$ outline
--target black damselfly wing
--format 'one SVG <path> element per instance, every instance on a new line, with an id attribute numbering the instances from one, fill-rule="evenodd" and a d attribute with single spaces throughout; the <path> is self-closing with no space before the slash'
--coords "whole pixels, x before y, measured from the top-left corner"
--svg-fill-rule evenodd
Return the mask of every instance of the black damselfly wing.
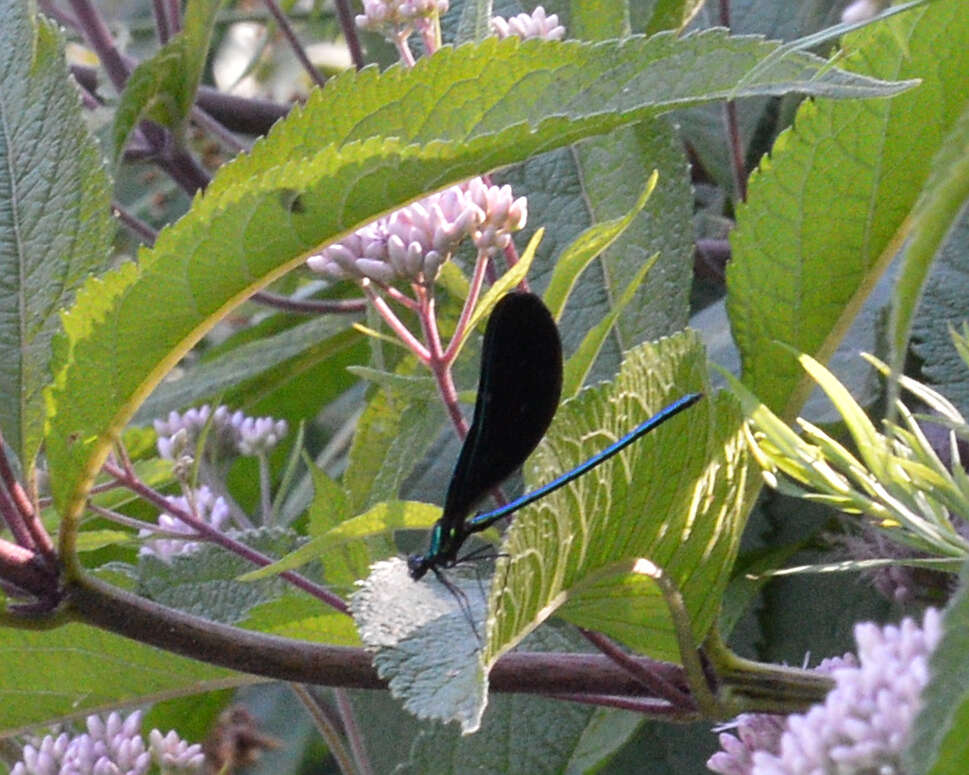
<path id="1" fill-rule="evenodd" d="M 459 527 L 482 499 L 521 466 L 543 437 L 557 409 L 561 394 L 563 369 L 561 341 L 555 321 L 540 298 L 530 293 L 516 292 L 505 295 L 496 305 L 487 323 L 482 352 L 480 378 L 472 424 L 462 448 L 446 495 L 441 524 L 446 535 L 452 527 Z"/>

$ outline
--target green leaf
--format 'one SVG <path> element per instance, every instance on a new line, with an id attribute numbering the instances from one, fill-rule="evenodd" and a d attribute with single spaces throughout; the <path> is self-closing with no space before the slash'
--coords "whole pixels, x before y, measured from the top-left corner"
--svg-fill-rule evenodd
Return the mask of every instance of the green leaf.
<path id="1" fill-rule="evenodd" d="M 232 704 L 236 695 L 235 691 L 231 689 L 218 690 L 157 702 L 148 709 L 142 718 L 142 729 L 166 731 L 174 729 L 182 739 L 190 743 L 205 740 L 214 729 L 220 714 Z"/>
<path id="2" fill-rule="evenodd" d="M 628 36 L 630 32 L 629 6 L 628 2 L 573 2 L 568 5 L 569 15 L 567 21 L 567 35 L 571 38 L 597 41 Z"/>
<path id="3" fill-rule="evenodd" d="M 616 302 L 612 311 L 587 333 L 578 349 L 568 360 L 565 365 L 563 379 L 562 396 L 568 398 L 576 395 L 589 374 L 606 338 L 620 315 L 632 300 L 639 289 L 648 272 L 656 262 L 658 255 L 654 255 L 651 259 L 644 263 L 620 298 Z"/>
<path id="4" fill-rule="evenodd" d="M 120 543 L 135 542 L 135 537 L 131 531 L 114 530 L 87 530 L 79 533 L 77 548 L 79 552 L 92 551 Z"/>
<path id="5" fill-rule="evenodd" d="M 901 372 L 911 330 L 913 316 L 931 265 L 946 239 L 951 234 L 969 196 L 969 100 L 966 100 L 962 113 L 941 143 L 939 150 L 932 162 L 932 170 L 912 214 L 912 237 L 904 252 L 902 267 L 896 284 L 892 314 L 892 368 L 894 375 Z"/>
<path id="6" fill-rule="evenodd" d="M 846 388 L 839 382 L 835 376 L 817 361 L 809 356 L 802 354 L 797 359 L 800 364 L 818 386 L 824 391 L 847 426 L 862 458 L 870 471 L 882 482 L 886 482 L 892 478 L 893 472 L 888 465 L 890 452 L 886 442 L 874 425 Z"/>
<path id="7" fill-rule="evenodd" d="M 703 6 L 705 0 L 657 0 L 654 5 L 651 17 L 644 31 L 648 34 L 653 34 L 665 30 L 681 31 L 686 27 Z"/>
<path id="8" fill-rule="evenodd" d="M 362 366 L 352 366 L 348 370 L 356 376 L 369 381 L 379 386 L 392 389 L 398 394 L 426 401 L 429 395 L 433 394 L 436 389 L 435 383 L 432 377 L 422 376 L 410 376 L 402 375 Z"/>
<path id="9" fill-rule="evenodd" d="M 250 571 L 239 577 L 239 581 L 249 582 L 274 576 L 284 571 L 294 569 L 318 559 L 326 561 L 327 553 L 364 539 L 380 536 L 388 536 L 399 530 L 428 528 L 440 518 L 441 510 L 439 506 L 412 501 L 392 501 L 377 504 L 366 512 L 347 520 L 312 539 L 271 565 Z"/>
<path id="10" fill-rule="evenodd" d="M 42 724 L 52 724 L 68 718 L 81 718 L 90 713 L 105 713 L 133 703 L 144 703 L 252 682 L 251 677 L 164 652 L 156 648 L 82 624 L 69 623 L 52 630 L 28 630 L 0 628 L 0 729 L 6 735 Z"/>
<path id="11" fill-rule="evenodd" d="M 352 510 L 358 512 L 384 500 L 397 497 L 401 485 L 434 442 L 445 414 L 439 402 L 433 400 L 433 393 L 426 393 L 423 402 L 405 392 L 385 388 L 377 391 L 367 405 L 355 431 L 347 470 L 343 478 L 343 484 L 351 499 Z M 402 364 L 402 368 L 411 370 L 414 364 Z"/>
<path id="12" fill-rule="evenodd" d="M 348 543 L 319 552 L 319 558 L 324 564 L 326 581 L 329 586 L 341 589 L 351 587 L 355 580 L 366 575 L 367 569 L 375 556 L 384 557 L 394 552 L 392 536 L 378 535 L 384 540 L 357 541 Z M 348 498 L 342 487 L 327 476 L 310 461 L 306 461 L 314 487 L 314 497 L 308 511 L 307 535 L 317 538 L 324 536 L 331 530 L 346 522 L 352 515 Z"/>
<path id="13" fill-rule="evenodd" d="M 704 400 L 643 438 L 623 453 L 520 513 L 505 537 L 495 577 L 501 580 L 492 590 L 493 619 L 489 620 L 485 659 L 488 666 L 554 612 L 578 625 L 602 631 L 653 657 L 676 661 L 679 653 L 668 612 L 657 587 L 628 573 L 614 574 L 641 556 L 661 567 L 683 593 L 698 642 L 706 635 L 717 614 L 750 503 L 748 459 L 739 409 L 730 395 L 708 395 Z M 526 480 L 531 487 L 573 467 L 685 392 L 709 389 L 705 382 L 705 357 L 694 333 L 687 332 L 631 351 L 614 383 L 588 390 L 562 406 L 547 437 L 526 464 Z"/>
<path id="14" fill-rule="evenodd" d="M 442 51 L 410 70 L 364 71 L 335 78 L 301 110 L 280 123 L 251 153 L 225 166 L 183 219 L 160 233 L 153 249 L 142 251 L 138 260 L 88 283 L 65 322 L 66 335 L 56 348 L 59 374 L 48 396 L 47 450 L 54 498 L 62 514 L 61 551 L 71 553 L 76 522 L 92 479 L 118 433 L 165 374 L 228 310 L 302 261 L 322 244 L 337 239 L 370 219 L 457 180 L 683 104 L 798 88 L 814 94 L 888 95 L 908 87 L 845 75 L 811 55 L 793 51 L 764 68 L 758 64 L 776 50 L 776 44 L 714 32 L 677 39 L 662 35 L 601 44 L 495 41 Z M 480 82 L 501 82 L 505 88 L 481 93 Z"/>
<path id="15" fill-rule="evenodd" d="M 102 167 L 100 153 L 82 119 L 78 91 L 70 80 L 64 59 L 63 42 L 55 26 L 40 15 L 33 15 L 26 0 L 0 0 L 0 124 L 3 133 L 0 142 L 0 273 L 4 278 L 0 298 L 0 424 L 5 441 L 17 453 L 25 470 L 31 469 L 43 435 L 44 411 L 42 390 L 50 381 L 51 339 L 60 328 L 59 309 L 70 304 L 76 291 L 88 274 L 105 269 L 114 228 L 110 214 L 110 183 Z"/>
<path id="16" fill-rule="evenodd" d="M 235 408 L 243 406 L 242 397 L 249 406 L 264 392 L 264 382 L 277 387 L 289 376 L 302 375 L 310 368 L 320 363 L 332 363 L 362 344 L 362 337 L 352 329 L 348 330 L 344 321 L 327 315 L 227 350 L 212 358 L 204 360 L 177 380 L 162 382 L 141 406 L 136 417 L 139 421 L 148 423 L 153 418 L 166 416 L 168 412 L 218 398 Z"/>
<path id="17" fill-rule="evenodd" d="M 575 745 L 575 749 L 572 753 L 566 775 L 583 775 L 587 773 L 600 771 L 606 762 L 620 749 L 625 746 L 643 725 L 644 718 L 638 713 L 602 708 L 597 708 Z"/>
<path id="18" fill-rule="evenodd" d="M 329 477 L 311 461 L 307 460 L 307 465 L 312 481 L 314 489 L 314 499 L 309 508 L 307 535 L 312 536 L 319 536 L 352 516 L 348 499 L 345 492 L 340 485 Z"/>
<path id="19" fill-rule="evenodd" d="M 955 775 L 963 770 L 969 751 L 969 665 L 966 659 L 969 647 L 969 578 L 964 567 L 958 590 L 948 604 L 942 622 L 943 635 L 930 660 L 930 681 L 922 694 L 923 707 L 913 724 L 909 747 L 906 753 L 906 770 L 915 775 Z"/>
<path id="20" fill-rule="evenodd" d="M 778 413 L 790 420 L 811 388 L 792 357 L 780 354 L 769 344 L 777 339 L 824 362 L 834 352 L 867 295 L 890 262 L 907 233 L 909 217 L 929 173 L 931 161 L 966 105 L 969 92 L 969 21 L 959 0 L 941 0 L 852 34 L 844 40 L 851 53 L 842 61 L 847 69 L 876 77 L 923 78 L 922 86 L 892 101 L 844 103 L 804 101 L 794 127 L 779 137 L 770 156 L 750 179 L 748 203 L 738 210 L 738 225 L 731 238 L 734 254 L 728 270 L 728 305 L 733 333 L 741 352 L 745 383 Z M 908 41 L 908 54 L 898 44 L 899 33 Z"/>
<path id="21" fill-rule="evenodd" d="M 223 0 L 189 0 L 186 7 L 182 30 L 175 35 L 150 58 L 140 63 L 131 74 L 120 98 L 113 127 L 113 157 L 116 161 L 122 153 L 126 139 L 137 123 L 144 117 L 177 131 L 180 130 L 192 107 L 205 64 L 215 19 Z"/>
<path id="22" fill-rule="evenodd" d="M 643 342 L 669 335 L 685 327 L 689 317 L 689 297 L 693 276 L 694 236 L 692 226 L 694 198 L 687 161 L 680 137 L 665 118 L 647 121 L 580 144 L 575 150 L 584 201 L 596 221 L 618 217 L 629 210 L 653 170 L 659 171 L 659 180 L 642 211 L 595 265 L 608 302 L 604 308 L 592 309 L 581 328 L 585 332 L 610 312 L 616 300 L 628 287 L 645 262 L 658 253 L 659 259 L 620 318 L 600 356 L 593 374 L 599 378 L 607 378 L 614 374 L 625 351 Z"/>
<path id="23" fill-rule="evenodd" d="M 250 609 L 246 618 L 238 622 L 238 627 L 301 640 L 326 643 L 332 645 L 357 646 L 361 643 L 352 619 L 344 614 L 330 609 L 319 601 L 305 595 L 284 594 L 280 597 L 254 606 Z"/>
<path id="24" fill-rule="evenodd" d="M 492 16 L 492 0 L 468 0 L 461 4 L 461 14 L 458 24 L 454 42 L 459 44 L 469 41 L 475 41 L 480 42 L 491 34 L 490 20 Z"/>
<path id="25" fill-rule="evenodd" d="M 257 605 L 282 596 L 289 587 L 285 580 L 273 577 L 254 584 L 238 583 L 237 578 L 252 567 L 248 561 L 217 546 L 204 544 L 190 554 L 174 556 L 168 565 L 151 554 L 139 558 L 139 593 L 159 603 L 203 618 L 228 624 L 234 624 L 247 616 L 250 609 Z M 233 535 L 248 546 L 270 556 L 281 555 L 292 549 L 298 537 L 291 531 L 280 528 L 258 528 Z"/>
<path id="26" fill-rule="evenodd" d="M 543 299 L 556 322 L 560 319 L 567 300 L 579 276 L 591 262 L 616 240 L 629 226 L 637 214 L 643 209 L 656 185 L 658 174 L 655 170 L 647 181 L 644 190 L 632 210 L 622 217 L 599 222 L 585 230 L 562 251 L 556 262 L 555 269 L 543 295 Z"/>

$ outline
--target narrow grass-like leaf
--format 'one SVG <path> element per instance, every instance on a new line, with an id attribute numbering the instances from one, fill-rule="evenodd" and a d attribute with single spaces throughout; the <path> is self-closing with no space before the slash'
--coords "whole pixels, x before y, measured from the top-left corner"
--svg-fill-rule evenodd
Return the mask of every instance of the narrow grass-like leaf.
<path id="1" fill-rule="evenodd" d="M 820 574 L 850 572 L 854 573 L 892 567 L 913 567 L 951 573 L 957 573 L 965 562 L 964 558 L 875 558 L 863 560 L 848 560 L 839 562 L 804 565 L 763 571 L 760 576 L 764 578 L 785 576 L 801 574 Z"/>
<path id="2" fill-rule="evenodd" d="M 432 394 L 436 388 L 433 378 L 425 376 L 405 376 L 363 366 L 352 366 L 347 370 L 359 377 L 382 387 L 391 388 L 400 395 L 423 399 Z"/>
<path id="3" fill-rule="evenodd" d="M 890 452 L 884 439 L 874 426 L 864 411 L 853 398 L 850 393 L 835 376 L 817 361 L 808 355 L 802 354 L 797 358 L 800 364 L 820 388 L 824 391 L 847 426 L 864 462 L 875 477 L 883 481 L 889 479 L 892 473 L 889 464 Z"/>
<path id="4" fill-rule="evenodd" d="M 655 171 L 648 180 L 642 194 L 633 209 L 622 217 L 598 223 L 588 228 L 563 250 L 558 259 L 550 281 L 543 295 L 543 300 L 556 321 L 560 319 L 567 300 L 579 276 L 592 261 L 619 237 L 632 222 L 634 218 L 644 207 L 656 185 L 658 175 Z"/>
<path id="5" fill-rule="evenodd" d="M 105 269 L 114 228 L 109 212 L 110 185 L 101 163 L 100 151 L 83 122 L 77 90 L 69 77 L 61 37 L 54 24 L 35 12 L 26 0 L 0 0 L 0 233 L 0 399 L 0 432 L 29 472 L 43 435 L 44 409 L 42 390 L 50 381 L 51 339 L 60 327 L 58 310 L 70 304 L 86 275 Z"/>
<path id="6" fill-rule="evenodd" d="M 128 136 L 140 119 L 148 118 L 166 127 L 179 130 L 192 107 L 208 54 L 210 39 L 217 12 L 223 0 L 188 0 L 181 30 L 150 58 L 140 63 L 131 74 L 123 92 L 116 112 L 112 135 L 114 160 L 119 158 Z"/>
<path id="7" fill-rule="evenodd" d="M 493 309 L 500 299 L 511 291 L 525 279 L 535 257 L 537 248 L 544 234 L 544 229 L 539 229 L 533 235 L 518 261 L 487 290 L 481 297 L 470 317 L 463 338 L 458 344 L 456 352 L 459 352 L 473 331 L 490 316 Z"/>
<path id="8" fill-rule="evenodd" d="M 315 560 L 326 560 L 327 552 L 375 536 L 391 536 L 398 530 L 428 528 L 440 518 L 441 510 L 439 506 L 413 501 L 388 501 L 377 505 L 364 513 L 349 519 L 317 536 L 271 565 L 248 572 L 239 577 L 240 581 L 253 581 L 277 575 L 283 571 L 295 569 Z"/>
<path id="9" fill-rule="evenodd" d="M 731 396 L 707 394 L 703 401 L 653 431 L 623 453 L 518 515 L 504 541 L 493 587 L 485 657 L 488 666 L 554 612 L 579 625 L 603 631 L 654 657 L 677 660 L 679 651 L 663 598 L 653 583 L 632 574 L 613 575 L 609 569 L 644 556 L 660 566 L 683 593 L 698 641 L 713 623 L 727 580 L 749 504 L 748 461 L 740 413 Z M 630 352 L 614 384 L 584 391 L 561 408 L 546 439 L 526 465 L 526 480 L 532 487 L 577 464 L 685 391 L 706 389 L 704 354 L 694 334 L 688 332 Z"/>
<path id="10" fill-rule="evenodd" d="M 678 32 L 685 28 L 702 7 L 705 0 L 657 0 L 653 8 L 651 16 L 644 32 L 651 34 L 665 30 L 672 30 Z"/>
<path id="11" fill-rule="evenodd" d="M 563 399 L 572 397 L 578 393 L 591 370 L 607 336 L 621 314 L 632 300 L 647 274 L 658 258 L 658 254 L 643 264 L 626 289 L 616 302 L 611 312 L 587 333 L 579 347 L 567 361 L 564 368 L 562 392 Z"/>
<path id="12" fill-rule="evenodd" d="M 878 77 L 922 77 L 922 86 L 892 101 L 839 103 L 805 101 L 800 108 L 794 127 L 781 135 L 750 181 L 748 202 L 738 210 L 738 225 L 731 237 L 733 256 L 728 272 L 728 309 L 734 334 L 741 352 L 744 380 L 765 403 L 786 419 L 792 419 L 812 386 L 790 356 L 779 356 L 768 344 L 777 339 L 824 362 L 833 353 L 869 293 L 905 238 L 909 217 L 929 173 L 932 159 L 969 100 L 969 19 L 960 0 L 940 0 L 850 35 L 844 41 L 851 53 L 841 61 L 844 68 Z M 908 41 L 908 53 L 898 45 L 897 33 Z"/>
<path id="13" fill-rule="evenodd" d="M 330 316 L 313 320 L 238 346 L 197 364 L 194 368 L 174 381 L 161 383 L 139 409 L 135 420 L 147 423 L 153 418 L 220 396 L 235 408 L 239 406 L 234 399 L 242 392 L 252 401 L 256 397 L 259 378 L 272 373 L 278 381 L 282 367 L 301 372 L 322 361 L 332 361 L 361 344 L 361 336 L 352 329 L 348 330 L 345 321 Z"/>

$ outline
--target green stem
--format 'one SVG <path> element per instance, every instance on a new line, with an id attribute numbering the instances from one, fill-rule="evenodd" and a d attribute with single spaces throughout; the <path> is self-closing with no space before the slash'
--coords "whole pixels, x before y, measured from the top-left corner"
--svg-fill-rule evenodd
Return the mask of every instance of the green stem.
<path id="1" fill-rule="evenodd" d="M 744 712 L 787 713 L 802 711 L 822 701 L 835 684 L 831 678 L 813 671 L 753 661 L 737 656 L 723 642 L 715 626 L 705 641 L 704 649 L 719 679 L 718 702 L 730 718 Z"/>

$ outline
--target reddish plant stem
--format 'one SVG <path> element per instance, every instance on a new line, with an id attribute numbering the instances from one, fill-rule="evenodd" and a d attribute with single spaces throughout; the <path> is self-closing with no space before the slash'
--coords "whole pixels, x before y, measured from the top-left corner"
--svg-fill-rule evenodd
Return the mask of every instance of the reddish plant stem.
<path id="1" fill-rule="evenodd" d="M 747 192 L 746 175 L 743 151 L 735 102 L 730 101 L 724 105 L 726 129 L 727 129 L 732 172 L 737 196 L 740 201 L 746 201 Z"/>
<path id="2" fill-rule="evenodd" d="M 250 301 L 296 314 L 342 314 L 359 313 L 366 310 L 367 301 L 363 299 L 319 300 L 310 299 L 300 300 L 264 291 L 258 291 L 250 297 Z"/>
<path id="3" fill-rule="evenodd" d="M 38 515 L 37 509 L 25 490 L 15 476 L 9 461 L 4 451 L 2 436 L 0 436 L 0 479 L 13 502 L 13 505 L 29 535 L 33 546 L 43 557 L 51 567 L 56 567 L 56 554 L 52 539 L 43 525 Z"/>
<path id="4" fill-rule="evenodd" d="M 205 188 L 210 178 L 208 174 L 187 151 L 173 144 L 171 133 L 149 122 L 141 121 L 139 128 L 155 154 L 155 161 L 186 193 L 193 194 Z M 131 69 L 118 50 L 105 23 L 90 0 L 70 0 L 81 31 L 100 59 L 116 91 L 120 94 L 123 90 Z"/>
<path id="5" fill-rule="evenodd" d="M 359 775 L 375 775 L 368 756 L 362 733 L 356 719 L 356 715 L 345 690 L 335 689 L 334 695 L 346 738 Z"/>
<path id="6" fill-rule="evenodd" d="M 175 506 L 161 493 L 146 485 L 137 478 L 133 472 L 107 461 L 104 466 L 105 471 L 139 496 L 187 524 L 204 537 L 256 565 L 260 567 L 265 567 L 275 562 L 273 558 L 267 556 L 226 535 L 188 512 Z M 348 606 L 338 595 L 292 571 L 284 571 L 278 575 L 285 580 L 342 613 L 348 613 Z"/>
<path id="7" fill-rule="evenodd" d="M 468 425 L 460 410 L 459 401 L 450 363 L 447 359 L 441 341 L 436 319 L 433 293 L 418 287 L 420 306 L 418 314 L 429 353 L 427 364 L 435 379 L 439 394 L 455 429 L 460 439 L 464 439 L 468 431 Z"/>
<path id="8" fill-rule="evenodd" d="M 22 515 L 14 503 L 13 499 L 8 492 L 5 487 L 0 487 L 0 514 L 18 545 L 32 553 L 37 552 L 37 547 L 24 522 Z"/>
<path id="9" fill-rule="evenodd" d="M 320 87 L 324 86 L 326 81 L 312 64 L 304 48 L 298 39 L 287 17 L 282 12 L 275 0 L 262 0 L 273 17 L 301 65 L 316 85 Z"/>
<path id="10" fill-rule="evenodd" d="M 110 80 L 118 93 L 122 92 L 128 76 L 129 70 L 115 45 L 107 26 L 93 5 L 89 0 L 69 0 L 71 6 L 75 13 L 77 21 L 81 31 L 97 54 Z"/>
<path id="11" fill-rule="evenodd" d="M 222 93 L 212 87 L 201 85 L 197 94 L 197 104 L 229 131 L 252 135 L 265 134 L 275 122 L 284 117 L 289 112 L 291 105 L 273 102 L 265 99 L 242 97 Z M 96 92 L 98 84 L 98 71 L 93 68 L 80 65 L 71 65 L 71 71 L 80 85 L 91 92 Z"/>
<path id="12" fill-rule="evenodd" d="M 92 576 L 71 580 L 66 589 L 67 612 L 75 619 L 178 654 L 247 673 L 296 682 L 350 688 L 386 689 L 372 664 L 372 655 L 364 649 L 329 646 L 239 629 L 173 610 L 109 585 Z M 573 701 L 579 695 L 595 698 L 648 697 L 648 691 L 603 655 L 514 652 L 501 658 L 491 670 L 489 681 L 492 691 L 566 696 Z M 683 682 L 682 673 L 678 681 L 672 673 L 667 680 Z M 666 717 L 676 717 L 673 710 Z"/>
<path id="13" fill-rule="evenodd" d="M 165 0 L 152 0 L 152 9 L 154 17 L 156 31 L 159 42 L 163 45 L 169 41 L 171 33 Z"/>
<path id="14" fill-rule="evenodd" d="M 479 254 L 469 288 L 469 292 L 453 335 L 451 340 L 443 356 L 444 362 L 450 366 L 456 358 L 458 353 L 458 346 L 465 335 L 471 316 L 479 298 L 487 267 L 490 263 L 485 255 Z"/>
<path id="15" fill-rule="evenodd" d="M 390 308 L 382 297 L 373 289 L 369 283 L 363 282 L 362 287 L 370 302 L 392 330 L 405 345 L 420 361 L 426 365 L 430 363 L 431 359 L 430 353 L 425 345 L 418 340 L 413 335 Z"/>
<path id="16" fill-rule="evenodd" d="M 365 64 L 360 43 L 352 13 L 347 0 L 335 0 L 335 5 L 339 22 L 353 62 L 356 69 L 358 70 L 363 68 Z"/>
<path id="17" fill-rule="evenodd" d="M 26 593 L 36 598 L 43 603 L 42 608 L 49 610 L 56 606 L 59 599 L 58 579 L 55 571 L 41 563 L 38 555 L 30 550 L 0 538 L 0 578 Z"/>
<path id="18" fill-rule="evenodd" d="M 51 0 L 38 0 L 37 4 L 39 9 L 48 17 L 58 22 L 63 26 L 69 28 L 77 28 L 77 20 L 72 16 L 59 9 Z"/>
<path id="19" fill-rule="evenodd" d="M 153 245 L 157 236 L 157 232 L 150 226 L 142 220 L 138 218 L 117 201 L 112 201 L 112 214 L 137 237 L 145 244 L 149 246 Z"/>
<path id="20" fill-rule="evenodd" d="M 169 25 L 173 34 L 176 34 L 182 30 L 182 25 L 181 8 L 179 0 L 164 0 L 168 7 L 168 13 Z"/>
<path id="21" fill-rule="evenodd" d="M 696 711 L 697 709 L 687 690 L 676 687 L 650 668 L 648 664 L 644 665 L 643 660 L 635 658 L 618 647 L 612 640 L 598 632 L 580 628 L 580 632 L 608 658 L 627 671 L 658 697 L 667 701 L 671 707 L 686 711 Z"/>
<path id="22" fill-rule="evenodd" d="M 746 174 L 743 151 L 735 102 L 730 101 L 724 104 L 724 118 L 728 139 L 728 147 L 736 194 L 739 201 L 746 201 Z M 729 0 L 719 0 L 720 25 L 730 29 L 730 5 Z"/>

